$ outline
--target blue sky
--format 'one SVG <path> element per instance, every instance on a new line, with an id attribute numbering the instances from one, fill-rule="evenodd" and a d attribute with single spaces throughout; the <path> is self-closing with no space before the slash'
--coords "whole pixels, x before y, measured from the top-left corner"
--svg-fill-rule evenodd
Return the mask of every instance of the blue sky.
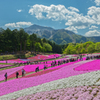
<path id="1" fill-rule="evenodd" d="M 40 25 L 43 26 L 51 27 L 55 29 L 64 29 L 69 30 L 81 35 L 88 36 L 100 36 L 100 0 L 1 0 L 0 3 L 0 27 L 2 27 L 4 29 L 8 28 L 12 29 L 16 29 L 28 27 L 34 24 Z"/>

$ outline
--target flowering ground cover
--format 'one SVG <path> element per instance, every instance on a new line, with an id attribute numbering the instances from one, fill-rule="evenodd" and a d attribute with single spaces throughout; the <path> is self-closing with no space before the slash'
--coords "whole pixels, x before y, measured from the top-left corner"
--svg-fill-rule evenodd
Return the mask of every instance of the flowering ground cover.
<path id="1" fill-rule="evenodd" d="M 26 74 L 30 72 L 35 72 L 35 70 L 38 66 L 40 70 L 44 68 L 44 63 L 42 61 L 41 64 L 29 65 L 25 65 L 25 67 L 23 69 L 25 70 Z M 43 72 L 34 73 L 30 75 L 24 77 L 29 77 L 41 75 L 45 73 L 51 72 L 49 71 L 51 70 L 55 70 L 62 67 L 67 66 L 76 62 L 71 62 L 66 64 L 60 65 L 58 66 L 57 64 L 55 67 L 47 69 L 46 71 L 48 72 L 43 71 Z M 12 74 L 7 78 L 10 79 L 16 77 L 16 73 L 14 73 Z M 47 64 L 45 64 L 48 68 L 49 67 L 51 66 L 52 61 L 47 61 Z M 62 61 L 67 59 L 65 58 L 60 58 L 62 59 L 53 60 L 53 63 L 55 60 L 57 63 L 58 64 L 58 61 Z M 20 76 L 22 73 L 21 71 L 23 70 L 21 69 L 18 71 L 19 73 Z M 83 60 L 87 59 L 85 57 L 84 56 Z M 80 61 L 79 59 L 78 61 Z"/>
<path id="2" fill-rule="evenodd" d="M 28 75 L 24 76 L 24 78 L 27 77 L 31 77 L 40 75 L 45 74 L 58 69 L 65 66 L 66 64 L 67 66 L 73 63 L 75 62 L 70 62 L 72 63 L 69 63 L 57 66 L 47 69 L 46 70 L 41 72 L 41 71 L 37 73 L 35 73 Z M 38 65 L 40 64 L 36 64 L 34 68 L 34 65 L 25 65 L 28 67 L 25 68 L 24 66 L 23 69 L 25 70 L 26 74 L 31 72 L 35 72 L 34 71 L 37 66 Z M 16 72 L 15 72 L 7 77 L 9 78 L 7 79 L 15 78 L 16 76 Z M 19 70 L 18 71 L 19 75 L 22 75 L 22 69 L 21 69 Z M 42 65 L 41 69 L 43 69 L 43 66 L 45 65 Z M 47 64 L 49 65 L 51 64 Z M 47 66 L 49 67 L 51 66 Z M 28 72 L 27 70 L 28 68 Z M 41 67 L 41 64 L 40 65 Z M 30 67 L 29 68 L 29 66 L 30 66 Z M 33 71 L 33 69 L 34 69 L 34 70 Z M 22 78 L 23 78 L 23 77 L 22 76 Z"/>
<path id="3" fill-rule="evenodd" d="M 58 61 L 61 61 L 62 59 L 62 61 L 66 59 L 67 58 L 63 58 L 61 59 L 60 59 L 52 61 L 48 61 L 46 62 L 48 63 L 44 64 L 42 61 L 41 64 L 28 65 L 25 65 L 24 70 L 27 72 L 31 72 L 35 71 L 36 68 L 39 67 L 39 69 L 43 69 L 44 67 L 45 64 L 48 68 L 49 67 L 50 67 L 52 62 L 56 61 L 58 65 Z"/>
<path id="4" fill-rule="evenodd" d="M 32 94 L 25 96 L 20 97 L 16 99 L 11 99 L 14 100 L 54 100 L 52 99 L 61 100 L 100 100 L 100 86 L 80 86 L 76 87 L 72 87 L 70 88 L 58 89 L 49 91 L 37 93 L 36 94 Z"/>
<path id="5" fill-rule="evenodd" d="M 32 57 L 27 58 L 30 59 L 34 61 L 39 60 L 43 60 L 50 59 L 58 57 L 60 57 L 60 54 L 47 55 L 38 55 L 40 54 L 36 55 L 38 56 Z"/>
<path id="6" fill-rule="evenodd" d="M 24 63 L 28 61 L 23 61 L 19 59 L 14 59 L 12 60 L 6 60 L 0 61 L 0 63 Z"/>
<path id="7" fill-rule="evenodd" d="M 93 60 L 95 61 L 89 62 L 87 63 L 82 65 L 75 68 L 76 71 L 81 71 L 94 70 L 92 71 L 96 70 L 100 70 L 100 59 L 96 60 Z"/>
<path id="8" fill-rule="evenodd" d="M 43 71 L 37 72 L 39 73 L 35 73 L 25 76 L 23 77 L 25 78 L 29 78 L 30 77 L 42 75 L 56 70 L 59 69 L 58 67 L 56 68 L 50 68 Z"/>
<path id="9" fill-rule="evenodd" d="M 47 58 L 47 56 L 45 55 L 39 55 L 39 54 L 36 56 L 27 58 L 32 60 L 34 61 L 39 60 L 41 60 Z"/>
<path id="10" fill-rule="evenodd" d="M 50 59 L 60 57 L 60 55 L 58 54 L 54 54 L 52 55 L 48 55 L 48 59 Z"/>
<path id="11" fill-rule="evenodd" d="M 41 61 L 42 64 L 28 65 L 24 65 L 26 66 L 22 68 L 25 70 L 26 74 L 31 72 L 35 72 L 36 67 L 38 67 L 38 65 L 40 70 L 44 68 L 44 63 L 42 62 Z M 12 74 L 8 76 L 8 79 L 15 78 L 16 76 L 16 72 L 12 73 Z M 67 64 L 62 64 L 64 65 L 56 66 L 56 67 L 51 69 L 51 67 L 50 70 L 54 70 L 58 68 L 60 68 L 66 65 Z M 52 61 L 47 61 L 47 64 L 45 64 L 48 68 L 49 66 L 50 68 Z M 17 70 L 19 74 L 19 76 L 22 75 L 22 69 L 18 70 Z M 67 58 L 62 58 L 60 59 L 56 60 L 54 60 L 58 62 L 58 60 L 60 61 L 63 60 L 62 61 L 66 59 Z M 35 73 L 27 77 L 40 75 L 39 73 L 35 75 Z M 71 64 L 73 63 L 69 63 L 67 65 Z M 49 72 L 51 71 L 47 71 L 46 74 L 48 72 Z M 43 73 L 40 74 L 42 74 L 45 73 L 44 71 Z M 46 69 L 48 70 L 50 69 Z"/>
<path id="12" fill-rule="evenodd" d="M 35 65 L 25 65 L 24 70 L 27 72 L 35 72 L 35 70 L 38 66 L 40 70 L 44 68 L 44 64 L 33 64 Z M 48 68 L 49 67 L 52 65 L 50 64 L 45 64 Z"/>
<path id="13" fill-rule="evenodd" d="M 34 86 L 40 85 L 44 83 L 50 82 L 56 80 L 68 77 L 77 75 L 82 74 L 87 72 L 89 71 L 84 71 L 78 72 L 80 71 L 75 71 L 72 69 L 82 64 L 83 63 L 89 62 L 87 61 L 82 61 L 82 63 L 73 65 L 74 62 L 71 62 L 73 63 L 67 66 L 66 65 L 63 67 L 59 69 L 46 74 L 41 75 L 33 77 L 25 78 L 16 79 L 5 82 L 0 84 L 0 88 L 1 86 L 0 91 L 1 89 L 0 94 L 0 96 L 3 95 L 14 92 L 15 91 L 17 91 L 27 88 Z"/>
<path id="14" fill-rule="evenodd" d="M 7 71 L 8 77 L 12 74 L 21 69 L 25 67 L 24 66 L 20 66 L 20 67 L 13 68 L 0 71 L 0 81 L 4 80 L 4 75 Z"/>
<path id="15" fill-rule="evenodd" d="M 61 59 L 58 59 L 54 60 L 56 59 L 47 61 L 44 63 L 45 62 L 41 62 L 41 64 L 47 64 L 45 63 L 49 64 L 48 63 L 50 64 L 55 61 L 56 61 L 57 65 L 59 60 L 60 61 L 66 60 L 66 58 L 59 58 Z M 68 59 L 69 59 L 69 58 L 68 57 Z"/>
<path id="16" fill-rule="evenodd" d="M 67 65 L 67 66 L 72 64 L 73 63 L 68 63 L 66 64 L 65 64 L 53 67 L 40 72 L 36 73 L 34 73 L 30 75 L 25 76 L 24 78 L 27 77 L 31 77 L 41 75 L 45 74 L 58 69 L 63 67 Z"/>
<path id="17" fill-rule="evenodd" d="M 40 100 L 42 98 L 41 100 L 42 100 L 46 100 L 45 98 L 47 98 L 47 100 L 49 100 L 50 100 L 49 98 L 50 96 L 53 99 L 55 96 L 55 100 L 57 100 L 57 92 L 59 96 L 60 96 L 62 96 L 58 98 L 64 98 L 62 97 L 67 98 L 63 100 L 77 100 L 75 99 L 82 100 L 92 100 L 91 97 L 90 99 L 91 96 L 96 99 L 93 99 L 94 100 L 100 100 L 96 98 L 99 98 L 100 97 L 99 93 L 100 89 L 100 86 L 98 87 L 92 85 L 100 85 L 100 81 L 98 84 L 99 74 L 100 76 L 100 71 L 95 71 L 93 72 L 87 73 L 74 76 L 73 76 L 66 78 L 61 79 L 49 82 L 36 86 L 28 88 L 21 90 L 8 94 L 1 96 L 0 95 L 0 100 L 9 100 L 18 98 L 18 99 L 16 100 L 23 100 L 24 97 L 24 100 Z M 11 89 L 8 86 L 9 90 Z M 63 89 L 66 91 L 66 92 L 63 91 Z M 25 83 L 22 85 L 26 85 Z M 58 100 L 62 100 L 64 99 L 60 99 Z M 7 82 L 6 85 L 8 85 Z M 14 86 L 13 83 L 12 86 Z M 49 95 L 48 97 L 48 92 L 49 94 Z M 64 94 L 65 92 L 67 94 Z M 36 93 L 38 94 L 33 94 Z M 44 96 L 46 96 L 47 94 L 47 97 Z M 34 81 L 36 81 L 35 79 Z M 39 99 L 39 95 L 40 97 Z M 20 97 L 19 99 L 18 97 L 19 97 Z M 88 96 L 89 98 L 87 98 Z M 80 86 L 82 87 L 79 87 Z M 45 94 L 42 94 L 43 93 Z M 60 92 L 60 95 L 59 94 Z M 76 97 L 78 98 L 75 98 Z M 73 99 L 70 99 L 71 98 Z"/>
<path id="18" fill-rule="evenodd" d="M 100 85 L 100 79 L 99 74 L 100 76 L 100 71 L 96 71 L 99 70 L 98 64 L 99 60 L 84 60 L 86 59 L 84 56 L 83 61 L 77 60 L 79 61 L 64 64 L 59 66 L 53 67 L 49 69 L 43 70 L 45 71 L 35 73 L 24 77 L 25 78 L 20 78 L 8 81 L 0 84 L 0 100 L 21 100 L 48 100 L 53 99 L 58 100 L 89 100 L 93 99 L 94 100 L 98 100 L 100 99 L 99 92 L 100 87 L 95 86 L 95 87 L 92 85 Z M 69 87 L 73 87 L 74 88 L 69 88 Z M 91 67 L 87 66 L 90 65 Z M 32 93 L 37 93 L 35 94 Z M 82 69 L 81 67 L 82 65 Z M 79 70 L 76 70 L 77 69 Z"/>
<path id="19" fill-rule="evenodd" d="M 13 65 L 8 65 L 0 64 L 0 68 L 3 68 L 8 67 Z"/>

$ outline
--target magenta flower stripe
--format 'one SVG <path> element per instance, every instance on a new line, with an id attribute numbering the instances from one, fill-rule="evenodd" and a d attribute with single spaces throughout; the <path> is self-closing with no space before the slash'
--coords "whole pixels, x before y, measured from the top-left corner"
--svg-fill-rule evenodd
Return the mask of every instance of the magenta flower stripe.
<path id="1" fill-rule="evenodd" d="M 49 73 L 34 77 L 27 78 L 23 78 L 11 80 L 0 84 L 0 88 L 1 92 L 0 90 L 0 95 L 2 95 L 14 92 L 15 91 L 21 90 L 26 88 L 39 85 L 45 83 L 56 80 L 72 76 L 81 74 L 86 73 L 89 71 L 84 71 L 78 72 L 80 71 L 74 71 L 73 68 L 75 68 L 80 65 L 82 64 L 79 64 L 73 65 L 74 62 L 71 62 L 73 63 L 69 65 L 65 64 L 65 66 L 57 70 L 53 71 Z"/>

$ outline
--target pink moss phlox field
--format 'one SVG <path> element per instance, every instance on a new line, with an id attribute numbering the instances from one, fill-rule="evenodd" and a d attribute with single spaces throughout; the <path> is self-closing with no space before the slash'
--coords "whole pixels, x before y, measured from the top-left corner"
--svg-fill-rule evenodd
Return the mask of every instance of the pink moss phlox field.
<path id="1" fill-rule="evenodd" d="M 39 75 L 44 74 L 46 73 L 44 72 L 49 72 L 49 70 L 52 71 L 50 70 L 55 70 L 63 67 L 67 64 L 64 64 L 57 66 L 47 69 L 42 72 L 34 73 L 30 75 L 24 76 L 26 77 L 30 77 Z M 68 63 L 67 66 L 72 64 L 73 63 Z"/>
<path id="2" fill-rule="evenodd" d="M 47 69 L 42 72 L 41 71 L 37 73 L 34 73 L 30 75 L 28 75 L 26 76 L 25 74 L 24 78 L 27 77 L 29 77 L 41 75 L 46 73 L 50 73 L 49 72 L 60 68 L 65 66 L 67 64 L 62 64 L 64 65 L 61 65 L 50 68 Z M 33 66 L 35 65 L 27 65 L 26 64 L 27 68 L 22 68 L 24 69 L 26 73 L 33 72 L 35 70 Z M 16 73 L 12 73 L 14 74 L 9 75 L 8 79 L 16 77 Z M 21 75 L 22 75 L 22 69 L 18 71 L 20 76 Z M 73 63 L 68 63 L 67 66 L 71 64 Z M 28 68 L 28 72 L 27 70 Z M 21 78 L 23 78 L 22 76 Z M 43 66 L 44 66 L 44 65 L 43 64 Z M 29 66 L 31 67 L 28 67 Z M 35 68 L 36 68 L 36 67 L 35 66 Z M 41 69 L 42 69 L 42 68 L 41 67 Z M 34 69 L 34 70 L 33 71 L 33 69 Z"/>
<path id="3" fill-rule="evenodd" d="M 45 64 L 42 62 L 40 62 L 44 64 L 39 64 L 31 65 L 25 65 L 24 69 L 26 73 L 33 72 L 35 71 L 36 67 L 40 66 L 39 67 L 40 70 L 44 68 L 44 65 L 47 65 L 45 66 L 50 67 L 52 62 L 53 61 L 47 61 L 47 64 Z M 10 75 L 9 74 L 8 79 L 10 79 L 16 77 L 16 73 L 14 73 Z M 58 61 L 62 61 L 67 59 L 65 58 L 61 58 L 63 59 L 53 60 L 57 62 L 58 65 Z M 62 67 L 66 65 L 62 65 L 58 66 L 56 64 L 56 68 Z M 19 75 L 22 75 L 21 69 L 22 70 L 21 68 L 19 71 L 18 69 Z M 68 63 L 67 65 L 71 64 L 72 63 Z M 34 72 L 33 77 L 35 74 Z M 51 70 L 54 68 L 50 69 Z M 38 75 L 37 73 L 36 75 Z M 31 74 L 30 76 L 32 76 Z M 47 68 L 47 70 L 48 70 L 48 69 Z"/>
<path id="4" fill-rule="evenodd" d="M 52 55 L 48 55 L 48 58 L 53 58 L 60 57 L 60 55 L 58 54 L 54 54 Z"/>
<path id="5" fill-rule="evenodd" d="M 75 68 L 76 71 L 86 71 L 91 70 L 95 71 L 96 70 L 100 70 L 100 59 L 96 60 L 95 60 L 82 65 Z"/>
<path id="6" fill-rule="evenodd" d="M 47 58 L 47 56 L 43 55 L 41 55 L 37 54 L 39 55 L 32 57 L 27 58 L 30 59 L 31 59 L 35 61 L 36 60 L 41 60 Z"/>
<path id="7" fill-rule="evenodd" d="M 2 68 L 11 66 L 13 65 L 6 65 L 0 64 L 0 68 Z"/>
<path id="8" fill-rule="evenodd" d="M 8 76 L 9 76 L 19 70 L 23 68 L 24 68 L 24 66 L 20 66 L 20 67 L 13 68 L 0 71 L 0 81 L 4 80 L 4 75 L 7 71 Z"/>
<path id="9" fill-rule="evenodd" d="M 78 87 L 73 87 L 69 88 L 59 89 L 49 91 L 36 93 L 35 94 L 31 94 L 26 96 L 20 97 L 16 99 L 11 99 L 14 100 L 100 100 L 100 94 L 99 96 L 100 92 L 100 89 L 99 91 L 100 87 L 100 86 L 80 86 Z"/>
<path id="10" fill-rule="evenodd" d="M 41 64 L 34 64 L 34 65 L 25 65 L 24 69 L 26 72 L 34 72 L 37 67 L 39 67 L 40 70 L 44 68 L 44 65 L 46 65 L 47 67 L 50 67 L 52 62 L 56 61 L 56 64 L 58 64 L 58 61 L 63 61 L 63 60 L 66 60 L 66 58 L 62 58 L 63 59 L 53 60 L 53 61 L 47 61 L 47 64 L 43 64 L 43 62 L 41 62 Z M 57 66 L 57 65 L 56 65 Z"/>
<path id="11" fill-rule="evenodd" d="M 0 63 L 24 63 L 28 61 L 24 61 L 17 59 L 13 60 L 15 59 L 11 60 L 6 60 L 0 61 Z"/>
<path id="12" fill-rule="evenodd" d="M 0 91 L 1 89 L 0 94 L 0 96 L 3 95 L 14 92 L 15 91 L 21 90 L 27 88 L 34 86 L 35 86 L 45 83 L 56 80 L 72 76 L 82 74 L 87 72 L 89 71 L 80 71 L 82 72 L 73 70 L 75 68 L 80 65 L 82 64 L 78 64 L 72 65 L 76 62 L 70 62 L 73 64 L 67 65 L 69 63 L 65 64 L 65 66 L 57 70 L 53 71 L 49 73 L 34 77 L 25 78 L 21 78 L 12 80 L 5 82 L 4 82 L 0 84 Z"/>
<path id="13" fill-rule="evenodd" d="M 44 64 L 36 64 L 34 65 L 25 65 L 24 70 L 27 72 L 34 72 L 37 67 L 39 67 L 40 70 L 44 68 Z M 49 67 L 52 65 L 50 64 L 45 64 L 48 68 Z"/>
<path id="14" fill-rule="evenodd" d="M 7 60 L 8 63 L 12 62 L 13 63 L 26 63 L 28 61 L 24 61 L 20 59 L 14 59 L 16 60 L 13 59 L 11 60 Z"/>
<path id="15" fill-rule="evenodd" d="M 66 60 L 66 58 L 62 58 L 60 59 L 55 60 L 45 61 L 50 64 L 55 61 L 56 61 L 57 64 L 59 60 L 60 61 Z M 40 62 L 43 64 L 44 64 L 44 62 Z"/>
<path id="16" fill-rule="evenodd" d="M 34 61 L 37 60 L 44 60 L 53 58 L 60 57 L 60 55 L 59 54 L 47 55 L 38 55 L 40 54 L 36 55 L 38 56 L 32 57 L 27 58 L 30 59 Z"/>

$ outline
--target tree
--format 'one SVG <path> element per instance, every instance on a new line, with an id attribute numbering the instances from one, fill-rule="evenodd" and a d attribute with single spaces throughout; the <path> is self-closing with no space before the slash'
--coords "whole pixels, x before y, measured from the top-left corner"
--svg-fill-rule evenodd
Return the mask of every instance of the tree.
<path id="1" fill-rule="evenodd" d="M 52 46 L 48 43 L 44 43 L 43 46 L 43 48 L 45 51 L 46 52 L 52 51 Z"/>
<path id="2" fill-rule="evenodd" d="M 70 54 L 76 54 L 76 49 L 74 48 L 73 49 L 72 48 L 70 52 L 72 53 Z"/>
<path id="3" fill-rule="evenodd" d="M 95 46 L 96 45 L 92 44 L 88 46 L 87 49 L 88 53 L 93 53 L 95 50 Z"/>
<path id="4" fill-rule="evenodd" d="M 44 38 L 42 39 L 43 43 L 47 43 L 47 40 Z"/>
<path id="5" fill-rule="evenodd" d="M 16 29 L 15 28 L 12 32 L 12 43 L 13 51 L 17 52 L 19 44 L 18 45 L 18 40 L 17 36 L 18 34 L 18 30 Z"/>
<path id="6" fill-rule="evenodd" d="M 83 49 L 83 44 L 77 44 L 75 47 L 77 55 L 78 54 L 82 53 L 81 52 L 82 47 Z"/>
<path id="7" fill-rule="evenodd" d="M 18 38 L 19 44 L 20 45 L 20 54 L 22 50 L 22 46 L 23 46 L 25 52 L 26 41 L 27 41 L 28 34 L 26 33 L 25 32 L 24 29 L 21 28 L 21 29 L 19 30 L 17 38 Z M 23 45 L 24 45 L 24 46 Z"/>
<path id="8" fill-rule="evenodd" d="M 29 36 L 25 31 L 23 38 L 24 42 L 23 40 L 24 44 L 24 53 L 26 53 L 26 46 L 27 40 L 29 37 Z"/>
<path id="9" fill-rule="evenodd" d="M 92 41 L 88 41 L 84 43 L 83 46 L 86 50 L 87 53 L 87 47 L 92 44 L 94 43 Z"/>
<path id="10" fill-rule="evenodd" d="M 30 46 L 31 50 L 30 48 L 31 52 L 32 54 L 33 48 L 35 52 L 35 44 L 37 40 L 37 38 L 36 34 L 32 33 L 34 34 L 30 35 L 29 40 L 30 38 Z"/>
<path id="11" fill-rule="evenodd" d="M 39 51 L 37 52 L 42 51 L 42 47 L 40 43 L 38 42 L 37 43 L 36 41 L 35 46 L 36 51 Z"/>
<path id="12" fill-rule="evenodd" d="M 84 53 L 86 53 L 86 52 L 85 48 L 82 48 L 81 51 L 82 55 Z"/>
<path id="13" fill-rule="evenodd" d="M 95 44 L 95 48 L 97 52 L 100 52 L 100 42 L 98 42 Z"/>
<path id="14" fill-rule="evenodd" d="M 12 49 L 12 45 L 11 47 L 12 41 L 11 42 L 12 36 L 12 32 L 8 27 L 3 33 L 4 38 L 3 36 L 4 42 L 5 51 L 11 51 Z"/>
<path id="15" fill-rule="evenodd" d="M 71 52 L 73 48 L 73 46 L 72 45 L 68 45 L 68 46 L 64 51 L 63 53 L 66 54 L 72 54 L 72 52 Z"/>

